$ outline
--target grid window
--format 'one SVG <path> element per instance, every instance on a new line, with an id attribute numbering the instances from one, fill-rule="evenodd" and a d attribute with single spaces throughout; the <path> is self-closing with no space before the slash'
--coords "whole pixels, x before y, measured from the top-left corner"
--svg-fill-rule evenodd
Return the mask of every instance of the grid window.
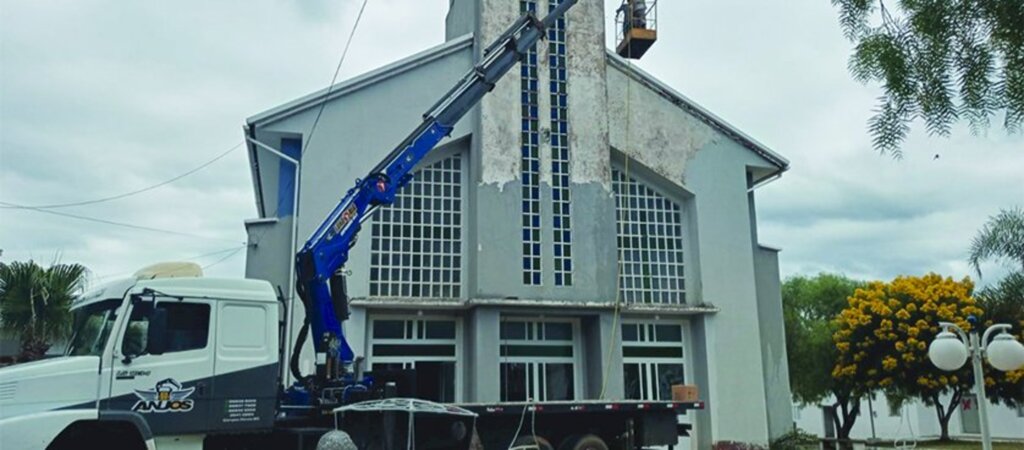
<path id="1" fill-rule="evenodd" d="M 685 383 L 684 369 L 682 325 L 675 323 L 623 322 L 622 327 L 624 384 L 625 398 L 639 400 L 672 400 L 671 385 Z"/>
<path id="2" fill-rule="evenodd" d="M 461 230 L 462 215 L 461 170 L 461 156 L 455 155 L 418 170 L 412 181 L 398 193 L 392 205 L 382 207 L 375 213 L 372 224 L 370 295 L 380 297 L 410 297 L 457 298 L 461 296 L 462 241 Z"/>
<path id="3" fill-rule="evenodd" d="M 548 67 L 550 82 L 550 129 L 552 188 L 552 213 L 554 281 L 555 286 L 572 286 L 572 280 L 570 190 L 569 173 L 570 155 L 568 131 L 567 80 L 566 47 L 566 20 L 563 16 L 557 20 L 553 26 L 548 29 L 548 39 L 550 50 L 548 57 Z M 550 0 L 549 6 L 552 10 L 559 4 L 560 0 Z"/>
<path id="4" fill-rule="evenodd" d="M 538 55 L 535 49 L 531 49 L 526 54 L 520 66 L 521 74 L 521 159 L 522 221 L 522 277 L 524 285 L 541 285 L 542 278 L 541 265 L 541 242 L 540 179 L 538 79 Z M 537 13 L 537 3 L 533 0 L 522 0 L 520 4 L 521 12 Z"/>
<path id="5" fill-rule="evenodd" d="M 684 251 L 681 207 L 677 204 L 648 186 L 624 174 L 614 167 L 612 173 L 614 191 L 616 198 L 616 217 L 619 257 L 619 288 L 624 301 L 631 303 L 685 304 Z"/>

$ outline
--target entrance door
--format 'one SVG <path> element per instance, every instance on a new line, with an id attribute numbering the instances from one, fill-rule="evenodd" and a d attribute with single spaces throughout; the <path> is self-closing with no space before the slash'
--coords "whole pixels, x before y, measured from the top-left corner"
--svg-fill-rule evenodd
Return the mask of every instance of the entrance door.
<path id="1" fill-rule="evenodd" d="M 980 420 L 976 395 L 966 395 L 961 399 L 960 412 L 962 432 L 966 434 L 981 434 Z"/>
<path id="2" fill-rule="evenodd" d="M 502 321 L 500 331 L 500 397 L 502 401 L 564 401 L 578 398 L 580 391 L 578 353 L 576 349 L 578 322 L 574 320 L 513 318 L 507 318 Z"/>
<path id="3" fill-rule="evenodd" d="M 835 411 L 835 406 L 822 406 L 822 410 L 824 429 L 824 438 L 836 438 L 836 432 L 835 423 L 833 419 L 833 415 Z"/>
<path id="4" fill-rule="evenodd" d="M 155 436 L 203 432 L 209 427 L 211 389 L 209 385 L 214 369 L 213 349 L 215 333 L 211 332 L 214 310 L 211 300 L 187 299 L 182 300 L 172 299 L 153 302 L 138 302 L 131 307 L 130 318 L 117 340 L 113 353 L 111 391 L 102 408 L 109 410 L 135 412 L 144 416 Z M 150 321 L 153 316 L 153 307 L 166 313 L 166 329 L 163 337 L 166 347 L 161 354 L 151 354 L 155 350 L 147 343 Z"/>

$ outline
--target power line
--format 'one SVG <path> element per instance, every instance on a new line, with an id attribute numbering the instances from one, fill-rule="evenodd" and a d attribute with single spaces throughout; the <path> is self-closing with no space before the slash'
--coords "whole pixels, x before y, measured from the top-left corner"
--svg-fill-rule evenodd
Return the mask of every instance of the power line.
<path id="1" fill-rule="evenodd" d="M 233 251 L 225 256 L 209 264 L 201 267 L 204 270 L 219 264 L 227 260 L 237 254 L 243 249 L 247 246 L 243 246 L 237 248 Z"/>
<path id="2" fill-rule="evenodd" d="M 33 211 L 65 217 L 122 227 L 134 229 L 187 237 L 226 242 L 238 242 L 238 241 L 188 233 L 173 230 L 169 230 L 132 224 L 102 219 L 93 217 L 61 212 L 30 206 L 14 204 L 0 201 L 0 206 L 28 211 Z"/>
<path id="3" fill-rule="evenodd" d="M 237 252 L 241 249 L 249 246 L 247 245 L 242 245 L 223 249 L 216 251 L 203 254 L 187 258 L 185 260 L 190 260 L 201 259 L 207 257 L 221 254 L 233 250 Z"/>
<path id="4" fill-rule="evenodd" d="M 327 102 L 338 77 L 343 63 L 345 60 L 355 35 L 368 2 L 368 0 L 364 0 L 361 6 L 340 57 L 331 81 L 327 88 L 326 92 L 322 98 L 317 114 L 305 140 L 300 155 L 304 154 L 308 149 L 316 130 Z M 279 192 L 289 192 L 293 189 L 297 189 L 298 179 L 292 179 L 285 185 L 286 189 Z M 277 217 L 286 198 L 280 195 L 272 217 Z M 270 229 L 266 229 L 255 239 L 258 243 L 262 238 Z M 298 208 L 297 204 L 292 206 L 294 216 Z"/>
<path id="5" fill-rule="evenodd" d="M 320 119 L 338 76 L 343 63 L 346 57 L 355 34 L 368 1 L 364 0 L 359 11 L 335 70 L 334 74 L 321 103 L 317 114 L 306 139 L 306 143 L 303 150 L 308 149 L 310 143 L 315 132 Z"/>
<path id="6" fill-rule="evenodd" d="M 39 205 L 17 205 L 1 202 L 5 206 L 0 206 L 0 208 L 13 209 L 53 209 L 94 204 L 116 200 L 150 191 L 174 182 L 193 174 L 209 166 L 242 147 L 242 142 L 239 142 L 228 150 L 192 169 L 174 177 L 153 185 L 120 194 L 89 200 L 66 203 Z"/>
<path id="7" fill-rule="evenodd" d="M 243 248 L 248 247 L 245 245 L 240 246 L 233 246 L 215 251 L 189 257 L 181 258 L 178 260 L 187 261 L 197 260 L 203 258 L 222 254 L 228 252 L 234 251 L 236 252 Z M 123 272 L 93 277 L 91 281 L 95 282 L 101 280 L 118 277 L 127 276 L 136 272 L 132 271 L 130 272 Z"/>

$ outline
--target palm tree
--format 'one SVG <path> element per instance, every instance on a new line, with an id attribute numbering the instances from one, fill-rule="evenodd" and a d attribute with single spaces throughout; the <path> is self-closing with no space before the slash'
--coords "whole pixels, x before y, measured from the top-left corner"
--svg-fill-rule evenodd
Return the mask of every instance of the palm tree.
<path id="1" fill-rule="evenodd" d="M 972 241 L 969 257 L 969 261 L 980 277 L 980 262 L 989 259 L 1003 260 L 1018 267 L 1010 267 L 1011 272 L 1001 280 L 982 289 L 975 295 L 984 312 L 983 321 L 985 326 L 995 323 L 1005 323 L 1013 325 L 1017 338 L 1024 339 L 1024 278 L 1024 209 L 1016 207 L 1006 210 L 1001 210 L 999 214 L 990 218 Z M 1009 376 L 1005 378 L 999 376 L 991 387 L 994 392 L 989 396 L 997 402 L 1004 401 L 1011 406 L 1024 405 L 1024 377 L 1015 382 Z"/>
<path id="2" fill-rule="evenodd" d="M 53 342 L 68 337 L 72 326 L 71 302 L 83 291 L 88 270 L 80 264 L 54 264 L 44 269 L 33 261 L 17 262 L 6 264 L 0 262 L 0 333 L 18 338 L 22 344 L 18 361 L 28 361 L 42 358 Z"/>
<path id="3" fill-rule="evenodd" d="M 1017 207 L 999 211 L 996 216 L 992 216 L 977 234 L 972 241 L 969 254 L 969 263 L 981 277 L 980 263 L 987 259 L 1005 260 L 1016 263 L 1022 272 L 1024 272 L 1024 209 Z"/>

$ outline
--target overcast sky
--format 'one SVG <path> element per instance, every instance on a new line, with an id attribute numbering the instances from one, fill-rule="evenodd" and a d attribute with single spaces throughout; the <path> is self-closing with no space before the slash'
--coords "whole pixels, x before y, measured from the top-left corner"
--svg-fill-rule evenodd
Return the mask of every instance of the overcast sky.
<path id="1" fill-rule="evenodd" d="M 850 45 L 843 37 L 828 1 L 661 0 L 658 42 L 638 65 L 789 159 L 793 168 L 782 178 L 757 192 L 761 242 L 780 247 L 783 276 L 833 270 L 869 280 L 932 271 L 957 276 L 970 274 L 964 259 L 971 237 L 989 216 L 1008 206 L 1024 204 L 1024 135 L 1009 135 L 997 125 L 980 137 L 958 127 L 951 139 L 931 138 L 917 131 L 905 145 L 906 159 L 899 161 L 873 152 L 864 127 L 879 92 L 877 86 L 863 86 L 851 80 L 845 68 Z M 0 201 L 26 205 L 67 203 L 120 194 L 179 175 L 239 144 L 244 118 L 327 85 L 358 9 L 359 0 L 285 0 L 137 2 L 80 0 L 31 2 L 3 0 L 0 9 Z M 211 276 L 243 276 L 244 220 L 257 214 L 244 150 L 235 150 L 205 169 L 170 185 L 120 200 L 51 211 L 179 232 L 185 235 L 122 227 L 28 210 L 0 209 L 0 245 L 3 261 L 23 260 L 79 262 L 88 266 L 98 282 L 156 261 L 190 259 L 204 265 Z M 442 42 L 448 0 L 370 0 L 340 78 L 345 79 Z M 996 278 L 1002 270 L 991 266 L 983 282 Z M 618 1 L 608 0 L 608 22 Z"/>

